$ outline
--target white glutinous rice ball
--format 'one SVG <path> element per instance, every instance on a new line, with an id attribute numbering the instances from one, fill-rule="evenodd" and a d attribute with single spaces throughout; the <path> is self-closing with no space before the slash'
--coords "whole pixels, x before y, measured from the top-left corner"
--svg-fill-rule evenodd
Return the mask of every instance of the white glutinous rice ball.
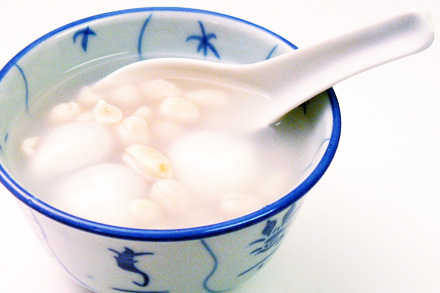
<path id="1" fill-rule="evenodd" d="M 201 131 L 185 136 L 170 147 L 170 159 L 174 164 L 176 177 L 180 181 L 192 191 L 204 197 L 211 196 L 216 196 L 232 190 L 239 190 L 248 188 L 250 184 L 255 183 L 258 168 L 256 151 L 254 146 L 246 140 L 226 133 L 214 131 Z"/>
<path id="2" fill-rule="evenodd" d="M 62 125 L 52 130 L 45 136 L 41 137 L 39 145 L 30 163 L 32 174 L 40 178 L 54 175 L 63 174 L 101 161 L 107 157 L 113 146 L 113 139 L 111 133 L 103 127 L 95 123 L 80 121 Z"/>
<path id="3" fill-rule="evenodd" d="M 143 198 L 148 192 L 149 186 L 141 176 L 126 166 L 114 163 L 104 163 L 85 168 L 72 174 L 57 184 L 54 189 L 53 197 L 55 206 L 71 214 L 90 220 L 113 225 L 124 225 L 129 220 L 128 216 L 130 204 L 134 201 Z"/>

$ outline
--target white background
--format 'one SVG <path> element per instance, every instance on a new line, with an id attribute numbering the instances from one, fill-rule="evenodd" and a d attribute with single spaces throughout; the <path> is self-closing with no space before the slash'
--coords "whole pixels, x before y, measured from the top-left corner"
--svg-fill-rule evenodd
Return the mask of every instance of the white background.
<path id="1" fill-rule="evenodd" d="M 440 46 L 438 39 L 429 50 L 366 72 L 334 87 L 340 102 L 343 126 L 340 146 L 334 161 L 325 176 L 311 192 L 278 253 L 249 284 L 239 289 L 238 293 L 349 292 L 440 292 L 440 72 Z M 25 46 L 47 32 L 72 21 L 108 11 L 147 6 L 178 6 L 211 10 L 242 18 L 261 25 L 283 36 L 300 47 L 308 45 L 340 32 L 390 14 L 412 8 L 420 8 L 429 10 L 440 35 L 440 5 L 438 0 L 322 0 L 294 1 L 280 0 L 260 1 L 236 0 L 206 1 L 75 0 L 70 1 L 48 0 L 2 0 L 0 6 L 0 67 L 4 65 Z M 0 293 L 44 292 L 83 293 L 88 292 L 77 285 L 46 255 L 20 213 L 13 197 L 0 186 Z"/>

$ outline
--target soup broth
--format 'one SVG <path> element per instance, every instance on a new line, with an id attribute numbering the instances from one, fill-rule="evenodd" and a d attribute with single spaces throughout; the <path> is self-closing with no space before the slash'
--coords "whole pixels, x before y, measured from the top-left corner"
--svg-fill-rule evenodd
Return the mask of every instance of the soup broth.
<path id="1" fill-rule="evenodd" d="M 162 73 L 158 75 L 140 76 L 128 81 L 105 79 L 86 85 L 78 81 L 78 74 L 72 75 L 39 99 L 30 110 L 19 117 L 10 136 L 10 154 L 13 173 L 21 184 L 44 201 L 63 211 L 89 220 L 117 226 L 152 229 L 177 229 L 214 224 L 251 213 L 273 202 L 294 188 L 312 158 L 304 155 L 307 144 L 306 134 L 312 126 L 302 108 L 294 109 L 275 126 L 253 134 L 242 134 L 239 126 L 228 123 L 227 112 L 244 115 L 253 108 L 242 108 L 244 100 L 249 106 L 249 101 L 267 99 L 264 95 L 245 88 L 184 76 L 177 77 Z M 83 75 L 91 74 L 86 67 L 81 69 Z"/>

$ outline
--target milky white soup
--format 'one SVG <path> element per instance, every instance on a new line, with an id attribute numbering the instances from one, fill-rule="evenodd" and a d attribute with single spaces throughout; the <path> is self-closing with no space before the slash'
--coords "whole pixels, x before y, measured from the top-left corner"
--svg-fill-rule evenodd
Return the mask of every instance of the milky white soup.
<path id="1" fill-rule="evenodd" d="M 16 178 L 31 192 L 58 209 L 86 219 L 107 224 L 134 228 L 165 229 L 185 228 L 213 224 L 248 214 L 270 204 L 293 188 L 306 168 L 311 158 L 302 156 L 308 140 L 302 138 L 310 126 L 303 109 L 299 108 L 290 113 L 287 120 L 293 123 L 246 135 L 234 130 L 239 128 L 225 122 L 231 107 L 245 115 L 253 109 L 236 107 L 240 101 L 267 99 L 251 91 L 184 77 L 155 76 L 137 78 L 129 81 L 107 80 L 74 89 L 68 80 L 40 99 L 40 104 L 18 119 L 10 140 Z M 283 135 L 289 127 L 289 136 Z"/>

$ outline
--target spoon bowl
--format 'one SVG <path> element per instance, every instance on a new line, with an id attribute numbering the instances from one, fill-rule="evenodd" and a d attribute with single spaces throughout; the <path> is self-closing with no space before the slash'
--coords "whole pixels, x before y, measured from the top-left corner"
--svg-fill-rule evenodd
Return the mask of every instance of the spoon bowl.
<path id="1" fill-rule="evenodd" d="M 123 67 L 112 73 L 103 80 L 129 80 L 135 77 L 155 73 L 168 76 L 190 76 L 195 79 L 212 80 L 226 84 L 247 88 L 269 98 L 256 101 L 252 101 L 252 110 L 244 115 L 240 113 L 232 123 L 247 131 L 254 131 L 278 121 L 280 117 L 321 92 L 331 87 L 339 82 L 364 71 L 386 63 L 421 51 L 427 48 L 432 44 L 434 36 L 433 26 L 429 15 L 426 11 L 413 10 L 401 14 L 397 15 L 311 46 L 288 53 L 260 62 L 244 65 L 226 64 L 186 58 L 159 58 L 143 60 Z"/>

